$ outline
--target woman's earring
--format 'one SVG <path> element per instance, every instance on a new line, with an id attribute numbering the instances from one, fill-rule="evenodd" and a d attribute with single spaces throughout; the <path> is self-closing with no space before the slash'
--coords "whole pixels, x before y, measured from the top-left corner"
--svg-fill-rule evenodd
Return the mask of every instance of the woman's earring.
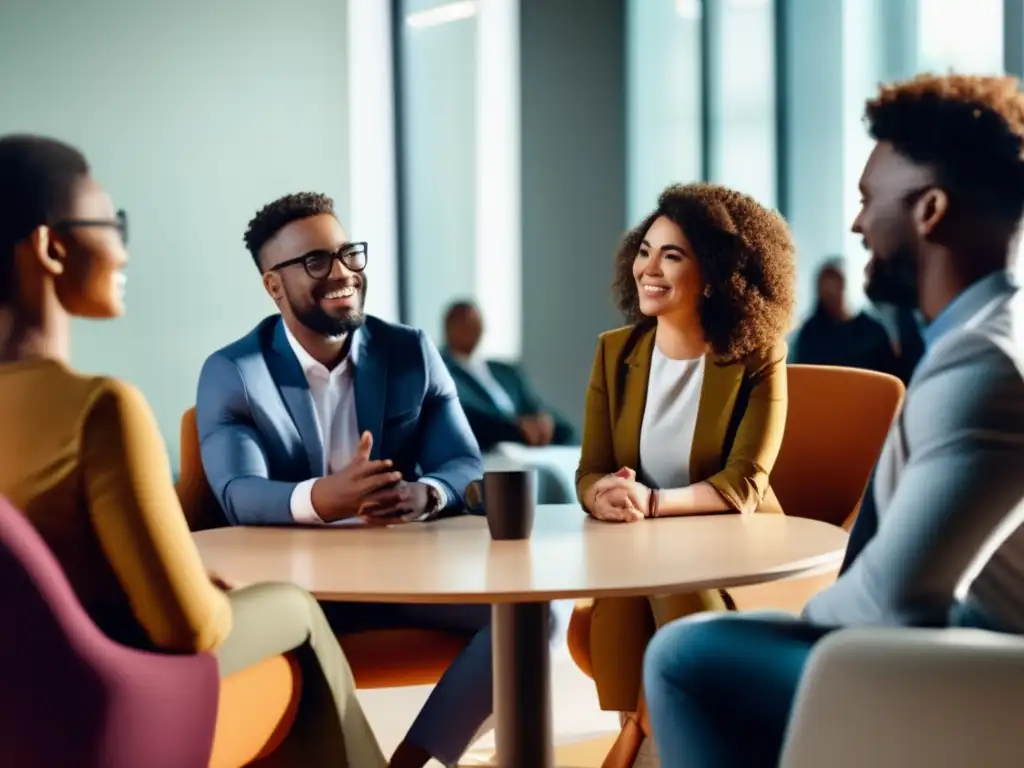
<path id="1" fill-rule="evenodd" d="M 710 298 L 711 294 L 711 290 L 710 285 L 706 285 L 704 289 L 703 294 L 705 298 Z"/>

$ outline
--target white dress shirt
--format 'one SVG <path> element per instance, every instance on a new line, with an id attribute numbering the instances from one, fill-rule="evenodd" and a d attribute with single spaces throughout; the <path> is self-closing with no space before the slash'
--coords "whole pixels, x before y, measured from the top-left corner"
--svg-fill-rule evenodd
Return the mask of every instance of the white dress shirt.
<path id="1" fill-rule="evenodd" d="M 285 335 L 305 375 L 314 407 L 319 435 L 323 446 L 324 465 L 322 470 L 324 476 L 344 469 L 354 455 L 361 437 L 357 419 L 352 360 L 348 357 L 331 370 L 315 359 L 305 350 L 285 325 Z M 320 478 L 312 478 L 297 484 L 290 498 L 290 508 L 293 519 L 297 522 L 311 524 L 324 524 L 313 506 L 311 496 L 313 484 Z M 447 491 L 443 485 L 429 478 L 420 478 L 420 481 L 437 489 L 444 507 L 449 501 Z"/>
<path id="2" fill-rule="evenodd" d="M 669 359 L 655 345 L 640 436 L 640 457 L 641 477 L 652 487 L 662 489 L 690 486 L 689 461 L 697 417 L 706 356 L 688 360 Z"/>

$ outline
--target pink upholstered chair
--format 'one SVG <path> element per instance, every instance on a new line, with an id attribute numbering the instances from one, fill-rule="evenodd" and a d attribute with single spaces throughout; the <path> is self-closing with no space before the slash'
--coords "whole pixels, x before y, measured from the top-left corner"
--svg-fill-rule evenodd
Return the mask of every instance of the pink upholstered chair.
<path id="1" fill-rule="evenodd" d="M 5 499 L 0 498 L 0 682 L 0 765 L 22 768 L 48 768 L 73 765 L 88 768 L 200 768 L 209 764 L 217 715 L 219 679 L 216 661 L 210 654 L 179 656 L 141 652 L 114 643 L 96 627 L 76 598 L 58 563 L 29 522 Z"/>

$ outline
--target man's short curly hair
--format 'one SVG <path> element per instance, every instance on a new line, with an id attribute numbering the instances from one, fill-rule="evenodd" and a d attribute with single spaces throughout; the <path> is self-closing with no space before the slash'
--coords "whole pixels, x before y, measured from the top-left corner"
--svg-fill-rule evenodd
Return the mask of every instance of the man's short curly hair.
<path id="1" fill-rule="evenodd" d="M 245 243 L 258 269 L 262 270 L 259 255 L 262 249 L 283 227 L 294 221 L 322 214 L 329 214 L 335 217 L 334 202 L 332 198 L 321 193 L 304 192 L 284 196 L 268 204 L 258 211 L 249 223 L 244 236 Z"/>
<path id="2" fill-rule="evenodd" d="M 789 329 L 795 295 L 795 250 L 788 226 L 779 214 L 766 208 L 749 196 L 718 185 L 699 183 L 670 186 L 660 195 L 656 209 L 626 235 L 616 255 L 613 287 L 616 303 L 630 323 L 643 322 L 632 266 L 643 239 L 653 222 L 663 215 L 679 226 L 691 245 L 705 282 L 706 292 L 700 299 L 699 316 L 704 332 L 714 354 L 727 361 L 736 361 L 755 351 L 776 344 Z"/>
<path id="3" fill-rule="evenodd" d="M 916 163 L 932 167 L 938 175 L 939 182 L 957 202 L 969 204 L 979 212 L 1015 220 L 1024 212 L 1024 99 L 1018 78 L 1006 76 L 933 75 L 923 74 L 904 82 L 883 86 L 878 95 L 867 103 L 865 117 L 870 134 L 878 141 L 889 142 L 902 155 Z"/>

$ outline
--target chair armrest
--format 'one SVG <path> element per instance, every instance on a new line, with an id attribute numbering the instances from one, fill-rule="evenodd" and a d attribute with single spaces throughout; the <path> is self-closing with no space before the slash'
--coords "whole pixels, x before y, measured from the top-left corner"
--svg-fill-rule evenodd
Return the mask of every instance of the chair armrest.
<path id="1" fill-rule="evenodd" d="M 499 443 L 490 455 L 484 457 L 485 470 L 491 467 L 499 469 L 511 462 L 536 470 L 535 481 L 536 503 L 541 504 L 555 504 L 576 503 L 575 473 L 579 465 L 581 449 L 577 446 L 556 446 L 532 447 L 514 443 Z"/>
<path id="2" fill-rule="evenodd" d="M 819 644 L 808 663 L 793 708 L 781 765 L 785 768 L 864 768 L 903 768 L 907 766 L 1008 768 L 1021 765 L 1019 730 L 1024 704 L 1024 638 L 969 629 L 852 629 L 833 633 Z"/>

